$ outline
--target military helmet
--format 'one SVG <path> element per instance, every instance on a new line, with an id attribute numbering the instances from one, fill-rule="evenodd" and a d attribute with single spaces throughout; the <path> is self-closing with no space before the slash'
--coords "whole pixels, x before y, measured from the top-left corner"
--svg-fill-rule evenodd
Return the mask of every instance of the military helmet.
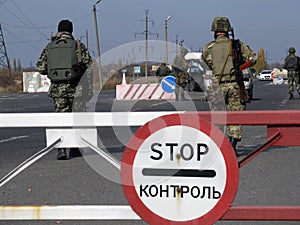
<path id="1" fill-rule="evenodd" d="M 228 18 L 226 17 L 216 17 L 213 22 L 212 24 L 211 31 L 218 32 L 228 32 L 232 31 L 232 27 L 231 26 Z"/>
<path id="2" fill-rule="evenodd" d="M 181 50 L 181 54 L 185 55 L 189 52 L 188 51 L 186 48 L 182 47 Z"/>
<path id="3" fill-rule="evenodd" d="M 288 51 L 290 52 L 288 53 L 295 53 L 296 51 L 294 47 L 290 47 Z"/>

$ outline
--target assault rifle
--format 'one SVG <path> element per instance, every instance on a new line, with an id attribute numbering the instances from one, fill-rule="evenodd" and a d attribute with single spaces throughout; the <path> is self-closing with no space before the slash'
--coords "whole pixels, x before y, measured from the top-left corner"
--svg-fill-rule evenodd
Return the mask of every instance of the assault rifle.
<path id="1" fill-rule="evenodd" d="M 73 63 L 72 68 L 76 71 L 78 75 L 77 76 L 81 77 L 83 75 L 87 68 L 85 64 L 82 62 L 78 62 L 80 63 L 74 64 Z"/>
<path id="2" fill-rule="evenodd" d="M 241 45 L 239 39 L 235 39 L 234 36 L 233 27 L 231 31 L 232 37 L 232 53 L 233 59 L 234 71 L 236 78 L 237 84 L 239 85 L 240 89 L 240 94 L 241 102 L 242 104 L 246 104 L 246 102 L 248 99 L 248 97 L 243 80 L 243 75 L 242 70 L 247 68 L 247 67 L 251 66 L 251 62 L 246 62 L 245 64 L 242 56 Z"/>

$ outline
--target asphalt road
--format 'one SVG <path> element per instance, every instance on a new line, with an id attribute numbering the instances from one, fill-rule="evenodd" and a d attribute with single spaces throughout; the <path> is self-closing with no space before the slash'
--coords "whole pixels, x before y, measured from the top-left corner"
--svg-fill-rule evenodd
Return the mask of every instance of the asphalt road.
<path id="1" fill-rule="evenodd" d="M 76 158 L 65 161 L 56 161 L 56 150 L 52 151 L 0 188 L 0 205 L 128 205 L 119 182 L 119 171 L 103 160 L 90 150 L 85 148 L 86 158 Z M 238 192 L 232 205 L 300 205 L 300 172 L 298 160 L 300 156 L 299 147 L 271 147 L 240 169 L 240 175 Z M 0 179 L 25 160 L 46 146 L 44 128 L 18 128 L 14 129 L 0 128 Z M 114 92 L 106 91 L 96 96 L 90 106 L 90 110 L 99 111 L 163 111 L 167 110 L 188 111 L 209 111 L 209 106 L 201 93 L 189 93 L 194 101 L 177 102 L 155 101 L 114 101 Z M 287 85 L 272 85 L 268 82 L 256 81 L 254 88 L 254 99 L 246 105 L 248 110 L 300 110 L 300 99 L 288 100 Z M 53 101 L 45 94 L 0 94 L 0 113 L 13 113 L 28 112 L 40 113 L 53 111 Z M 99 136 L 105 147 L 116 159 L 121 160 L 123 154 L 124 146 L 130 137 L 130 132 L 134 132 L 137 128 L 122 128 L 113 129 L 110 127 L 98 128 Z M 266 126 L 244 126 L 244 139 L 238 145 L 239 152 L 243 155 L 247 155 L 266 140 Z M 0 225 L 47 225 L 54 224 L 79 225 L 108 224 L 112 225 L 121 224 L 129 225 L 146 224 L 142 221 L 0 221 Z M 264 225 L 278 224 L 299 225 L 299 221 L 295 222 L 239 221 L 218 221 L 216 225 L 236 225 L 240 224 L 245 225 L 255 224 Z M 87 158 L 94 158 L 98 166 L 97 172 Z"/>

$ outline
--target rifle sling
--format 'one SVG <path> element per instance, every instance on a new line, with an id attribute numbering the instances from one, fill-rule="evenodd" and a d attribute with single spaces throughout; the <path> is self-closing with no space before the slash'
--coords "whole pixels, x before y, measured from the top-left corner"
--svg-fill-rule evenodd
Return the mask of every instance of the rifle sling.
<path id="1" fill-rule="evenodd" d="M 228 47 L 228 53 L 225 61 L 222 68 L 220 76 L 220 82 L 221 80 L 221 79 L 224 74 L 223 74 L 227 63 L 228 61 L 229 56 L 232 56 L 232 44 L 229 44 Z"/>
<path id="2" fill-rule="evenodd" d="M 80 40 L 77 40 L 77 44 L 78 54 L 78 63 L 82 62 L 82 53 Z"/>

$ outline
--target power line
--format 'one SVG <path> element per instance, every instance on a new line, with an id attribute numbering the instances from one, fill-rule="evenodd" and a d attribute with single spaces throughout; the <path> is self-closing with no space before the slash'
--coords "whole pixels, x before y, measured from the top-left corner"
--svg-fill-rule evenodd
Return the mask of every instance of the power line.
<path id="1" fill-rule="evenodd" d="M 27 24 L 21 19 L 12 11 L 7 7 L 3 4 L 2 5 L 3 7 L 15 17 L 15 19 L 16 19 L 21 22 L 21 23 L 27 25 L 25 26 L 29 25 Z"/>
<path id="2" fill-rule="evenodd" d="M 15 19 L 16 19 L 23 24 L 24 24 L 24 26 L 8 24 L 9 23 L 1 23 L 7 26 L 12 27 L 26 29 L 35 30 L 44 37 L 48 40 L 49 40 L 49 37 L 42 32 L 41 29 L 49 29 L 57 27 L 55 26 L 57 25 L 39 27 L 34 24 L 33 23 L 30 18 L 26 15 L 22 9 L 16 4 L 14 0 L 11 0 L 11 1 L 14 6 L 26 19 L 26 21 L 25 21 L 19 17 L 16 13 L 7 7 L 4 3 L 6 3 L 6 1 L 4 1 L 0 2 L 0 3 L 9 13 L 13 15 Z M 76 22 L 84 19 L 92 15 L 92 13 L 90 12 L 73 20 Z M 27 23 L 25 22 L 28 21 L 30 25 L 29 27 Z"/>
<path id="3" fill-rule="evenodd" d="M 5 43 L 12 44 L 21 44 L 28 43 L 39 42 L 43 42 L 46 40 L 44 39 L 35 39 L 35 40 L 17 41 L 9 42 L 11 41 L 9 41 Z"/>
<path id="4" fill-rule="evenodd" d="M 74 19 L 74 22 L 76 22 L 84 19 L 92 15 L 91 11 L 90 13 L 87 14 L 76 19 Z"/>
<path id="5" fill-rule="evenodd" d="M 21 43 L 25 44 L 30 47 L 34 49 L 39 50 L 39 49 L 34 46 L 29 44 L 24 40 L 19 37 L 8 30 L 9 29 L 3 28 L 14 37 L 20 41 Z"/>
<path id="6" fill-rule="evenodd" d="M 31 21 L 28 17 L 16 4 L 13 0 L 11 0 L 14 5 L 21 13 L 29 22 L 35 29 L 35 30 L 43 36 L 48 40 L 49 38 L 36 27 Z"/>
<path id="7" fill-rule="evenodd" d="M 15 23 L 11 22 L 7 17 L 1 18 L 4 19 L 9 23 L 3 23 L 0 20 L 0 24 L 2 24 L 2 30 L 12 38 L 8 38 L 9 42 L 7 44 L 11 45 L 22 44 L 31 48 L 35 50 L 40 51 L 40 47 L 39 49 L 34 42 L 42 41 L 45 40 L 49 40 L 50 35 L 45 35 L 45 33 L 52 29 L 56 28 L 56 24 L 52 26 L 37 26 L 31 21 L 34 21 L 31 15 L 24 11 L 23 7 L 19 7 L 19 2 L 13 0 L 9 1 L 4 0 L 0 0 L 0 4 L 1 8 L 5 10 L 9 15 L 13 16 Z M 43 40 L 39 39 L 39 37 L 31 38 L 31 40 L 23 36 L 26 29 L 33 33 L 38 32 Z M 73 20 L 78 22 L 90 17 L 93 14 L 90 12 L 77 17 Z M 19 29 L 23 34 L 21 35 L 18 34 L 17 29 Z M 13 5 L 9 5 L 10 2 Z M 23 29 L 23 31 L 20 30 Z M 0 54 L 1 57 L 1 51 Z"/>
<path id="8" fill-rule="evenodd" d="M 25 26 L 16 25 L 5 23 L 1 23 L 4 25 L 11 27 L 25 29 L 31 29 L 29 30 L 37 29 L 35 27 Z M 55 28 L 55 26 L 45 26 L 41 27 L 36 27 L 39 29 L 46 29 Z"/>

